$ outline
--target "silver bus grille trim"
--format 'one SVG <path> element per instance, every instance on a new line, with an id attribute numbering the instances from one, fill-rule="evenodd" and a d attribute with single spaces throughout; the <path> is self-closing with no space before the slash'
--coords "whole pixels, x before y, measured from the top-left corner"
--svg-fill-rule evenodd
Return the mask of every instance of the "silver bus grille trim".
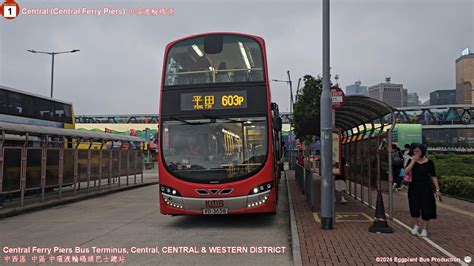
<path id="1" fill-rule="evenodd" d="M 177 196 L 164 193 L 161 193 L 165 200 L 166 204 L 182 209 L 192 211 L 200 211 L 206 207 L 206 202 L 215 201 L 223 201 L 223 208 L 227 208 L 230 210 L 245 209 L 258 206 L 266 202 L 270 194 L 271 190 L 255 194 L 244 196 L 225 198 L 193 198 Z"/>

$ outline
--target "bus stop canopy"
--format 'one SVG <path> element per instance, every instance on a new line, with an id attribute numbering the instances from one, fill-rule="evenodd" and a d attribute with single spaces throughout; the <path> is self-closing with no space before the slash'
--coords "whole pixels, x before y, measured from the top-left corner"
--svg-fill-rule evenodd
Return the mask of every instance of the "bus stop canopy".
<path id="1" fill-rule="evenodd" d="M 139 142 L 144 142 L 141 138 L 133 136 L 128 136 L 116 134 L 103 133 L 80 130 L 58 128 L 42 126 L 31 125 L 21 124 L 16 124 L 5 122 L 0 122 L 0 132 L 5 131 L 3 132 L 22 134 L 38 135 L 59 136 L 75 138 L 100 140 L 109 141 L 117 141 L 132 142 L 130 141 Z"/>
<path id="2" fill-rule="evenodd" d="M 359 95 L 351 95 L 345 97 L 343 106 L 335 111 L 335 123 L 336 127 L 341 129 L 344 131 L 349 130 L 356 127 L 370 123 L 378 119 L 383 120 L 384 116 L 391 114 L 393 115 L 393 108 L 389 105 L 384 102 L 378 100 L 370 97 Z"/>

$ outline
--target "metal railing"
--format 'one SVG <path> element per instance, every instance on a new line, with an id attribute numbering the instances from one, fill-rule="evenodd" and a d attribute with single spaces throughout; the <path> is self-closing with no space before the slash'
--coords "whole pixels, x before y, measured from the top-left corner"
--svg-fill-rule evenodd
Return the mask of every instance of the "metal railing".
<path id="1" fill-rule="evenodd" d="M 75 130 L 60 129 L 55 133 L 49 128 L 32 126 L 28 126 L 30 130 L 8 123 L 0 123 L 0 207 L 7 196 L 18 201 L 20 206 L 25 206 L 25 199 L 32 195 L 39 196 L 41 202 L 45 202 L 45 197 L 56 193 L 58 198 L 62 198 L 66 192 L 72 196 L 76 196 L 78 192 L 83 193 L 127 185 L 137 183 L 137 175 L 141 175 L 139 182 L 143 183 L 143 153 L 141 149 L 141 139 L 134 137 L 97 133 L 93 134 Z M 120 145 L 112 145 L 120 140 Z M 42 130 L 49 133 L 41 134 Z"/>
<path id="2" fill-rule="evenodd" d="M 296 183 L 301 192 L 304 194 L 307 202 L 314 212 L 320 209 L 318 205 L 319 199 L 316 197 L 320 195 L 318 190 L 319 186 L 317 184 L 317 180 L 320 178 L 316 174 L 312 169 L 307 169 L 302 165 L 296 163 L 295 168 L 295 177 Z"/>
<path id="3" fill-rule="evenodd" d="M 377 192 L 380 189 L 383 193 L 388 194 L 388 217 L 393 219 L 393 210 L 392 187 L 393 181 L 390 161 L 391 157 L 389 153 L 388 144 L 384 137 L 388 137 L 388 134 L 351 142 L 344 144 L 343 149 L 343 156 L 345 156 L 347 163 L 345 170 L 348 187 L 347 193 L 357 200 L 370 207 L 375 207 Z M 314 161 L 315 165 L 306 167 L 297 163 L 295 169 L 295 178 L 297 186 L 305 196 L 310 207 L 315 211 L 319 211 L 321 177 L 317 175 L 320 166 Z"/>
<path id="4" fill-rule="evenodd" d="M 393 184 L 391 156 L 390 137 L 391 131 L 389 130 L 387 135 L 374 137 L 343 144 L 344 155 L 347 159 L 346 174 L 346 179 L 348 183 L 348 192 L 353 198 L 370 207 L 375 207 L 377 194 L 378 190 L 388 194 L 388 218 L 393 218 L 393 205 L 392 184 Z M 383 137 L 388 137 L 388 141 Z"/>

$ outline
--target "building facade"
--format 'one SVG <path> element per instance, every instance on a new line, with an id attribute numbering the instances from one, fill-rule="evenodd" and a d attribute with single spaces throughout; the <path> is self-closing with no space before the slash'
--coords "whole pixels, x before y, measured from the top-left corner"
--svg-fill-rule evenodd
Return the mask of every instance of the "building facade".
<path id="1" fill-rule="evenodd" d="M 361 81 L 357 81 L 352 85 L 346 86 L 346 95 L 361 95 L 368 96 L 368 91 L 367 86 L 361 86 Z"/>
<path id="2" fill-rule="evenodd" d="M 390 78 L 386 78 L 386 83 L 381 83 L 377 85 L 371 86 L 368 89 L 369 97 L 377 99 L 386 103 L 393 107 L 407 107 L 407 100 L 408 96 L 407 90 L 403 88 L 403 84 L 398 84 L 390 83 Z"/>
<path id="3" fill-rule="evenodd" d="M 407 105 L 405 106 L 409 107 L 414 106 L 418 106 L 420 104 L 418 95 L 416 94 L 418 93 L 408 93 L 407 96 Z"/>
<path id="4" fill-rule="evenodd" d="M 470 54 L 464 55 L 460 57 L 456 60 L 456 104 L 474 104 L 474 54 L 472 53 Z"/>
<path id="5" fill-rule="evenodd" d="M 456 104 L 457 99 L 456 98 L 456 90 L 452 89 L 454 90 L 437 90 L 430 93 L 430 104 L 433 105 L 447 105 Z"/>

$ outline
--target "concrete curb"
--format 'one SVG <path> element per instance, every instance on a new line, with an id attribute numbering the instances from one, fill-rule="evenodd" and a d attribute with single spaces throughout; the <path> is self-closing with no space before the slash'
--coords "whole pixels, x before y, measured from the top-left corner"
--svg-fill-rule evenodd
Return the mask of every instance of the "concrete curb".
<path id="1" fill-rule="evenodd" d="M 295 214 L 294 212 L 292 199 L 288 179 L 285 170 L 285 178 L 286 182 L 289 201 L 290 223 L 291 240 L 292 248 L 293 265 L 298 266 L 302 265 L 302 260 L 300 248 L 300 244 L 297 227 L 296 222 Z"/>
<path id="2" fill-rule="evenodd" d="M 27 213 L 41 210 L 71 203 L 89 199 L 107 195 L 115 193 L 129 190 L 143 187 L 158 184 L 157 180 L 152 182 L 150 182 L 120 187 L 109 190 L 98 191 L 87 194 L 79 195 L 74 197 L 70 197 L 48 201 L 43 203 L 36 203 L 28 206 L 18 207 L 14 208 L 10 210 L 4 209 L 3 212 L 0 212 L 0 219 L 19 215 Z"/>

